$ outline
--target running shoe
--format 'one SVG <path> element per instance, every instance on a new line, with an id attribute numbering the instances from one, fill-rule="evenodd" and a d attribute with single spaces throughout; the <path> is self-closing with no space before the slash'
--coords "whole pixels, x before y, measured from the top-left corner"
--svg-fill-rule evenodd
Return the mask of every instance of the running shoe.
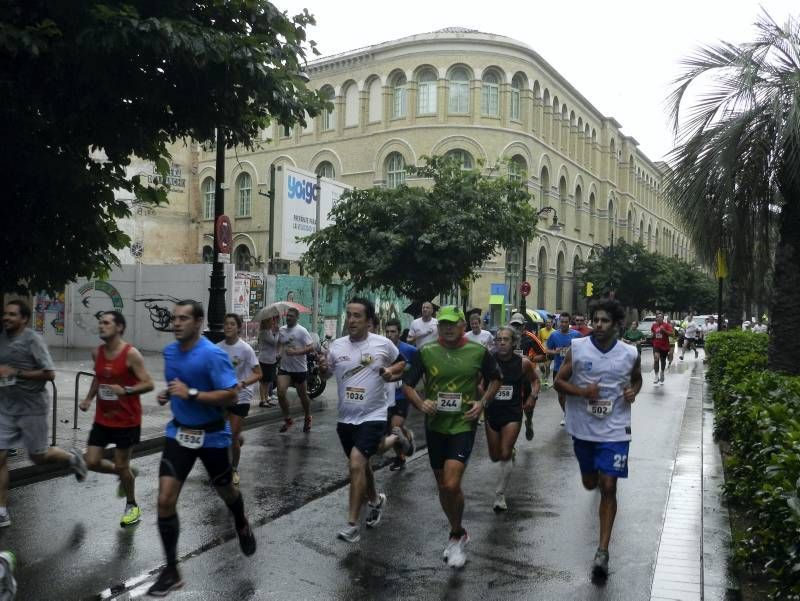
<path id="1" fill-rule="evenodd" d="M 664 376 L 663 370 L 660 376 L 660 382 L 663 383 L 664 383 L 665 379 L 665 374 Z"/>
<path id="2" fill-rule="evenodd" d="M 17 449 L 8 449 L 7 452 L 7 456 L 10 457 L 15 457 L 19 455 L 19 450 Z"/>
<path id="3" fill-rule="evenodd" d="M 442 557 L 444 562 L 448 562 L 449 557 L 452 550 L 457 544 L 459 539 L 456 537 L 450 537 L 442 555 Z"/>
<path id="4" fill-rule="evenodd" d="M 314 418 L 311 416 L 306 416 L 304 420 L 303 432 L 307 433 L 311 431 L 312 419 Z"/>
<path id="5" fill-rule="evenodd" d="M 283 425 L 279 428 L 279 432 L 281 433 L 285 433 L 286 432 L 293 426 L 294 422 L 292 418 L 286 418 Z"/>
<path id="6" fill-rule="evenodd" d="M 337 534 L 338 539 L 351 543 L 359 542 L 360 538 L 360 534 L 358 526 L 349 524 Z"/>
<path id="7" fill-rule="evenodd" d="M 541 384 L 541 388 L 542 390 L 546 390 L 550 388 L 550 384 L 546 382 L 542 382 Z"/>
<path id="8" fill-rule="evenodd" d="M 410 442 L 399 426 L 392 427 L 392 434 L 397 436 L 399 444 L 401 449 L 404 454 L 408 454 L 410 450 L 411 446 Z"/>
<path id="9" fill-rule="evenodd" d="M 126 491 L 124 487 L 121 479 L 118 479 L 118 485 L 116 493 L 117 497 L 122 498 L 126 496 Z M 135 479 L 138 476 L 139 472 L 138 468 L 131 466 L 130 469 Z"/>
<path id="10" fill-rule="evenodd" d="M 268 401 L 264 400 L 261 400 L 259 403 L 259 407 L 264 408 L 270 407 L 271 405 Z"/>
<path id="11" fill-rule="evenodd" d="M 160 597 L 165 597 L 172 591 L 180 588 L 185 584 L 176 566 L 166 566 L 159 575 L 157 580 L 148 590 L 147 594 L 151 596 Z"/>
<path id="12" fill-rule="evenodd" d="M 679 358 L 682 362 L 684 360 L 684 356 L 683 354 L 679 356 Z"/>
<path id="13" fill-rule="evenodd" d="M 88 473 L 88 469 L 82 453 L 75 449 L 70 450 L 71 457 L 69 463 L 71 468 L 74 473 L 76 478 L 79 482 L 83 482 L 85 480 Z"/>
<path id="14" fill-rule="evenodd" d="M 565 420 L 563 417 L 560 421 L 560 426 L 564 427 L 565 425 Z"/>
<path id="15" fill-rule="evenodd" d="M 413 455 L 416 449 L 414 439 L 414 432 L 409 428 L 405 429 L 409 443 L 409 449 L 407 453 L 404 454 L 408 457 Z"/>
<path id="16" fill-rule="evenodd" d="M 660 380 L 659 379 L 659 374 L 657 373 L 655 373 L 653 384 L 658 384 Z"/>
<path id="17" fill-rule="evenodd" d="M 10 514 L 6 511 L 2 513 L 0 513 L 0 528 L 2 528 L 10 526 L 11 524 Z"/>
<path id="18" fill-rule="evenodd" d="M 463 531 L 463 533 L 460 537 L 456 538 L 455 543 L 450 549 L 447 561 L 449 567 L 456 569 L 462 568 L 466 562 L 465 546 L 470 540 L 466 531 Z"/>
<path id="19" fill-rule="evenodd" d="M 126 506 L 124 515 L 120 518 L 120 526 L 124 528 L 125 527 L 132 526 L 140 522 L 141 515 L 141 511 L 138 505 L 127 504 Z"/>
<path id="20" fill-rule="evenodd" d="M 232 480 L 232 484 L 233 482 L 234 486 L 239 487 L 240 485 L 240 477 L 237 469 L 233 469 Z"/>
<path id="21" fill-rule="evenodd" d="M 531 441 L 534 437 L 534 433 L 532 424 L 532 420 L 527 420 L 526 418 L 525 423 L 525 436 L 526 440 Z"/>
<path id="22" fill-rule="evenodd" d="M 404 469 L 406 462 L 405 458 L 398 456 L 396 456 L 393 461 L 389 467 L 390 471 L 398 471 Z"/>
<path id="23" fill-rule="evenodd" d="M 498 513 L 505 511 L 508 509 L 506 501 L 504 494 L 500 493 L 496 493 L 496 497 L 493 506 L 493 510 Z"/>
<path id="24" fill-rule="evenodd" d="M 237 531 L 240 547 L 244 555 L 251 556 L 256 552 L 256 539 L 248 522 L 242 529 Z"/>
<path id="25" fill-rule="evenodd" d="M 368 528 L 374 528 L 381 522 L 382 513 L 386 507 L 387 498 L 385 493 L 379 493 L 377 503 L 368 502 L 368 506 L 369 512 L 367 517 L 365 523 Z"/>
<path id="26" fill-rule="evenodd" d="M 592 571 L 592 576 L 593 580 L 603 580 L 607 579 L 608 575 L 609 554 L 607 550 L 598 549 L 593 560 Z"/>

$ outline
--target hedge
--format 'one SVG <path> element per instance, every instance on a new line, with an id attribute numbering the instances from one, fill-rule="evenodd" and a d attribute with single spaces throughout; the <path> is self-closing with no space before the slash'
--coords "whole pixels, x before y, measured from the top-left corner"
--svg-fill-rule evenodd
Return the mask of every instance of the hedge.
<path id="1" fill-rule="evenodd" d="M 766 334 L 733 331 L 710 334 L 705 341 L 708 365 L 706 373 L 714 399 L 715 421 L 715 436 L 727 445 L 725 495 L 748 528 L 742 532 L 734 532 L 734 559 L 738 567 L 768 582 L 770 599 L 800 601 L 800 377 L 786 376 L 766 369 L 768 338 Z"/>

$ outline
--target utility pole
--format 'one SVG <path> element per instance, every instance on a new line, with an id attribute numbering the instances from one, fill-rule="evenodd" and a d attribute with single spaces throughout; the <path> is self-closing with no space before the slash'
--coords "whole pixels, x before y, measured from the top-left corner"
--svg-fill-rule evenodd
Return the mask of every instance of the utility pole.
<path id="1" fill-rule="evenodd" d="M 213 245 L 214 249 L 214 260 L 210 279 L 209 302 L 207 314 L 208 331 L 204 334 L 214 343 L 220 342 L 224 338 L 223 327 L 226 310 L 225 303 L 225 276 L 223 264 L 219 259 L 221 245 L 219 221 L 224 213 L 224 182 L 225 160 L 225 134 L 223 128 L 217 127 L 216 149 L 215 198 L 214 209 L 215 221 Z"/>

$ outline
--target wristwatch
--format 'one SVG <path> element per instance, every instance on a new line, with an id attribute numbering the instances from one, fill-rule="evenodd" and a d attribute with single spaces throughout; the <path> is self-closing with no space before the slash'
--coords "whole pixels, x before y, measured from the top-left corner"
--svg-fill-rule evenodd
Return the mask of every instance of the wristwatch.
<path id="1" fill-rule="evenodd" d="M 125 386 L 124 388 L 124 392 L 126 396 L 130 396 L 134 394 L 135 394 L 132 386 Z"/>
<path id="2" fill-rule="evenodd" d="M 194 388 L 189 388 L 188 391 L 188 399 L 193 401 L 197 401 L 199 393 L 198 389 Z"/>

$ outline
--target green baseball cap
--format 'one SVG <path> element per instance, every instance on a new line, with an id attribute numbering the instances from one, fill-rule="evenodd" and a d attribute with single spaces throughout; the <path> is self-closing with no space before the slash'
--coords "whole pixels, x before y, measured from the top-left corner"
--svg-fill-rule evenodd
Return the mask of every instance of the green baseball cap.
<path id="1" fill-rule="evenodd" d="M 439 309 L 436 316 L 438 322 L 457 322 L 461 320 L 466 321 L 463 311 L 456 306 L 444 306 Z"/>

